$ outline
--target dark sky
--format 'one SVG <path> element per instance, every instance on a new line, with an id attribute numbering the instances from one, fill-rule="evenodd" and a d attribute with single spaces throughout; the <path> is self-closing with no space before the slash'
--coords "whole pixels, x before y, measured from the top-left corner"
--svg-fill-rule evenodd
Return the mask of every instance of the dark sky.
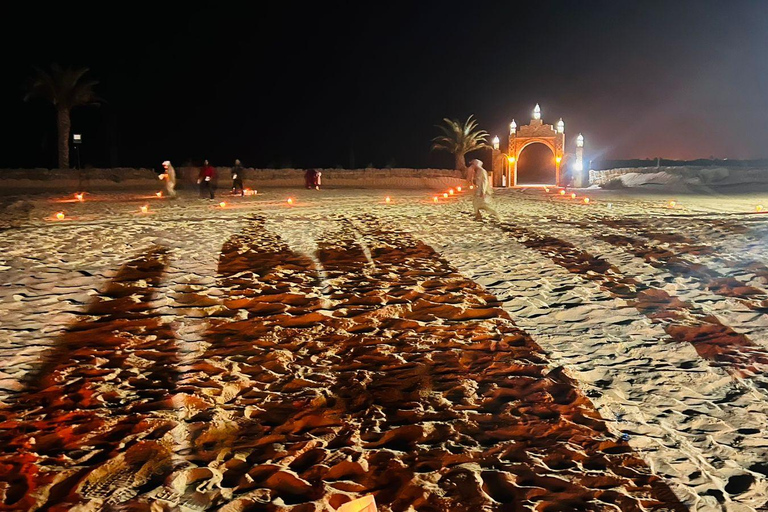
<path id="1" fill-rule="evenodd" d="M 463 118 L 475 113 L 483 129 L 505 138 L 511 118 L 528 123 L 534 103 L 540 103 L 546 123 L 565 119 L 569 151 L 578 132 L 585 134 L 588 158 L 691 158 L 706 157 L 755 158 L 768 156 L 768 1 L 707 0 L 434 2 L 422 0 L 407 2 L 254 2 L 245 7 L 177 7 L 164 11 L 155 4 L 123 3 L 116 14 L 70 2 L 54 8 L 24 7 L 4 17 L 5 27 L 0 39 L 5 70 L 0 99 L 4 131 L 0 167 L 52 166 L 55 162 L 55 117 L 52 107 L 39 102 L 23 103 L 24 84 L 34 65 L 86 65 L 107 104 L 78 110 L 73 117 L 74 131 L 83 133 L 83 164 L 157 167 L 164 158 L 179 163 L 206 158 L 221 166 L 239 157 L 247 166 L 416 166 L 451 166 L 452 157 L 429 152 L 430 142 L 442 117 Z"/>

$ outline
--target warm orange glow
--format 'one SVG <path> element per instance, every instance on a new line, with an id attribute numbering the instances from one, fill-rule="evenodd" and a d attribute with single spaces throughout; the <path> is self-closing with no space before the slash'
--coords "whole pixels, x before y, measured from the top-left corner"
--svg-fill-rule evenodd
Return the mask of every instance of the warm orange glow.
<path id="1" fill-rule="evenodd" d="M 140 207 L 142 213 L 147 213 L 149 209 L 149 207 L 148 205 L 144 205 Z"/>
<path id="2" fill-rule="evenodd" d="M 444 198 L 448 198 L 449 194 L 448 193 L 444 193 L 443 196 Z"/>
<path id="3" fill-rule="evenodd" d="M 462 187 L 460 186 L 458 186 L 457 189 L 458 192 L 461 192 L 462 191 Z"/>
<path id="4" fill-rule="evenodd" d="M 449 193 L 450 195 L 454 195 L 454 193 L 455 193 L 453 189 L 449 189 Z"/>
<path id="5" fill-rule="evenodd" d="M 433 202 L 437 203 L 438 201 L 438 196 L 434 196 L 433 198 Z"/>
<path id="6" fill-rule="evenodd" d="M 589 204 L 590 200 L 590 198 L 586 197 L 583 200 L 583 201 L 585 204 Z"/>
<path id="7" fill-rule="evenodd" d="M 544 188 L 545 192 L 549 192 L 551 190 L 547 187 Z"/>
<path id="8" fill-rule="evenodd" d="M 562 188 L 559 192 L 560 195 L 564 196 L 565 194 L 565 190 L 562 190 Z"/>
<path id="9" fill-rule="evenodd" d="M 163 197 L 162 196 L 162 192 L 157 192 L 156 195 L 159 198 Z"/>
<path id="10" fill-rule="evenodd" d="M 669 202 L 668 205 L 671 208 L 675 208 L 676 204 L 677 204 L 676 201 L 673 200 Z"/>
<path id="11" fill-rule="evenodd" d="M 755 208 L 756 211 L 758 212 L 762 212 L 764 209 L 763 205 L 757 205 Z"/>
<path id="12" fill-rule="evenodd" d="M 63 220 L 65 218 L 65 214 L 63 212 L 59 212 L 54 216 L 59 220 Z"/>
<path id="13" fill-rule="evenodd" d="M 219 203 L 219 205 L 221 208 L 225 208 L 227 205 L 227 203 L 222 201 L 222 202 Z"/>
<path id="14" fill-rule="evenodd" d="M 563 157 L 557 156 L 555 159 L 558 164 L 561 162 L 562 158 Z"/>
<path id="15" fill-rule="evenodd" d="M 82 193 L 76 193 L 75 196 L 77 200 L 82 202 L 84 199 L 84 194 Z"/>
<path id="16" fill-rule="evenodd" d="M 514 158 L 516 157 L 511 156 L 507 158 L 509 159 L 508 160 L 510 164 L 514 163 L 516 159 Z"/>
<path id="17" fill-rule="evenodd" d="M 386 196 L 385 201 L 386 203 L 390 203 L 391 201 L 391 200 L 390 196 Z"/>
<path id="18" fill-rule="evenodd" d="M 474 189 L 474 185 L 470 185 L 470 190 Z"/>
<path id="19" fill-rule="evenodd" d="M 570 197 L 573 199 L 577 198 L 576 197 L 576 193 L 572 193 Z"/>
<path id="20" fill-rule="evenodd" d="M 293 204 L 293 200 L 292 198 L 288 198 L 287 201 L 288 204 Z"/>

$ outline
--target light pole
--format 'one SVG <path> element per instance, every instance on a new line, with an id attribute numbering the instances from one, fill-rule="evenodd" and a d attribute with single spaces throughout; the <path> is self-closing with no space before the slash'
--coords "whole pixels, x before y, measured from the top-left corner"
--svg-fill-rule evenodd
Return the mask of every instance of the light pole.
<path id="1" fill-rule="evenodd" d="M 80 153 L 79 149 L 80 145 L 82 142 L 82 138 L 81 134 L 73 134 L 73 143 L 77 158 L 77 169 L 81 169 Z"/>
<path id="2" fill-rule="evenodd" d="M 584 136 L 580 133 L 576 140 L 576 160 L 573 165 L 576 176 L 575 183 L 576 188 L 583 188 L 587 185 L 584 174 L 583 158 L 584 142 Z"/>

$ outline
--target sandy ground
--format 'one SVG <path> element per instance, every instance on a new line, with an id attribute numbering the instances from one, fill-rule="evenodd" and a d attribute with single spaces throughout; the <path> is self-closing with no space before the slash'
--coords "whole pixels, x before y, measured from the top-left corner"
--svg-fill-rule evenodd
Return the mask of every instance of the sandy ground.
<path id="1" fill-rule="evenodd" d="M 474 221 L 465 191 L 436 202 L 424 192 L 270 190 L 254 197 L 201 200 L 188 195 L 172 201 L 129 193 L 68 198 L 4 198 L 0 251 L 0 510 L 328 510 L 361 495 L 374 494 L 381 510 L 761 510 L 768 506 L 768 262 L 766 238 L 768 194 L 685 196 L 599 191 L 580 192 L 577 200 L 541 189 L 502 191 L 495 196 L 503 221 Z"/>

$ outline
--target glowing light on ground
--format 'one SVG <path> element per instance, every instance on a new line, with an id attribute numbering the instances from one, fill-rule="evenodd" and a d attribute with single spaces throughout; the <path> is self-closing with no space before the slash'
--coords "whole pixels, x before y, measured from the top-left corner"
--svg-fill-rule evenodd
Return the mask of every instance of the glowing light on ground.
<path id="1" fill-rule="evenodd" d="M 55 218 L 59 220 L 63 220 L 65 218 L 65 214 L 62 212 L 58 212 L 55 214 Z"/>
<path id="2" fill-rule="evenodd" d="M 147 213 L 149 209 L 149 207 L 148 205 L 144 205 L 140 207 L 140 211 L 143 213 Z"/>
<path id="3" fill-rule="evenodd" d="M 450 195 L 454 195 L 454 193 L 455 193 L 453 189 L 449 189 L 449 193 Z"/>
<path id="4" fill-rule="evenodd" d="M 565 194 L 565 190 L 560 190 L 559 193 L 562 196 L 566 195 Z"/>
<path id="5" fill-rule="evenodd" d="M 77 200 L 82 202 L 84 199 L 84 193 L 76 193 L 75 196 Z"/>
<path id="6" fill-rule="evenodd" d="M 448 198 L 449 196 L 449 195 L 447 192 L 443 194 L 443 196 L 444 198 Z"/>
<path id="7" fill-rule="evenodd" d="M 433 198 L 433 202 L 436 203 L 438 202 L 438 196 L 434 196 Z"/>
<path id="8" fill-rule="evenodd" d="M 569 196 L 573 199 L 575 199 L 577 197 L 576 193 L 571 193 L 571 196 Z"/>
<path id="9" fill-rule="evenodd" d="M 294 202 L 292 198 L 288 198 L 287 201 L 288 204 L 293 204 L 293 202 Z"/>
<path id="10" fill-rule="evenodd" d="M 583 200 L 583 201 L 585 204 L 589 204 L 590 202 L 590 198 L 586 197 Z"/>
<path id="11" fill-rule="evenodd" d="M 550 192 L 550 189 L 547 187 L 544 188 L 544 189 L 546 193 Z"/>
<path id="12" fill-rule="evenodd" d="M 227 203 L 222 201 L 222 202 L 219 203 L 219 205 L 221 208 L 225 208 L 227 205 Z"/>
<path id="13" fill-rule="evenodd" d="M 755 211 L 757 212 L 761 212 L 765 210 L 764 209 L 763 205 L 758 205 L 755 207 Z"/>
<path id="14" fill-rule="evenodd" d="M 162 192 L 157 192 L 156 195 L 159 198 L 163 197 L 162 196 Z"/>
<path id="15" fill-rule="evenodd" d="M 458 186 L 457 189 L 458 192 L 461 192 L 462 191 L 462 187 L 460 186 Z"/>
<path id="16" fill-rule="evenodd" d="M 670 202 L 669 200 L 668 206 L 671 208 L 675 208 L 677 204 L 676 201 L 672 200 Z"/>
<path id="17" fill-rule="evenodd" d="M 386 203 L 390 203 L 391 201 L 391 200 L 390 196 L 386 196 L 385 201 Z"/>

